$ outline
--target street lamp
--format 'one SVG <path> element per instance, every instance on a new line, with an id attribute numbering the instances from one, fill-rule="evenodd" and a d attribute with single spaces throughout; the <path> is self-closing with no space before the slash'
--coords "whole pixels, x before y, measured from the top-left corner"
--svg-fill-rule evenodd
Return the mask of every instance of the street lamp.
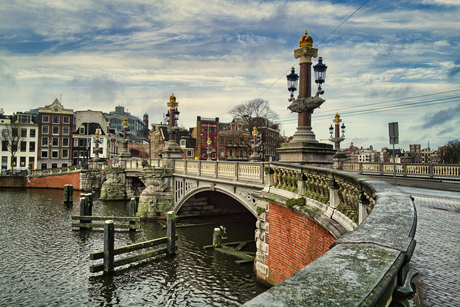
<path id="1" fill-rule="evenodd" d="M 318 85 L 318 90 L 321 90 L 321 86 L 323 82 L 324 83 L 326 78 L 326 74 L 327 66 L 322 63 L 322 57 L 319 57 L 318 60 L 318 64 L 317 64 L 314 66 L 313 66 L 315 78 L 315 83 L 319 84 Z"/>
<path id="2" fill-rule="evenodd" d="M 295 68 L 293 67 L 291 68 L 291 72 L 288 76 L 287 74 L 288 91 L 292 94 L 289 96 L 293 97 L 294 96 L 294 92 L 297 91 L 297 88 L 299 76 L 295 73 Z"/>
<path id="3" fill-rule="evenodd" d="M 340 151 L 340 142 L 341 142 L 346 139 L 345 138 L 345 127 L 344 123 L 341 124 L 343 125 L 339 127 L 340 123 L 342 120 L 340 119 L 340 115 L 337 113 L 334 118 L 333 123 L 335 123 L 335 135 L 333 138 L 333 133 L 334 129 L 332 124 L 329 128 L 330 136 L 330 141 L 335 143 L 335 150 Z M 341 128 L 342 136 L 340 136 L 340 135 L 340 130 Z"/>

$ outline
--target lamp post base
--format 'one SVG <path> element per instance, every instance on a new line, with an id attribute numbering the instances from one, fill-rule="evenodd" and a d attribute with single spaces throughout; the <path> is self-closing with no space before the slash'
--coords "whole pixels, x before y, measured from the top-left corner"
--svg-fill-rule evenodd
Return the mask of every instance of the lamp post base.
<path id="1" fill-rule="evenodd" d="M 327 168 L 333 168 L 333 156 L 335 152 L 332 145 L 323 143 L 315 142 L 317 143 L 309 142 L 291 142 L 292 143 L 283 144 L 276 150 L 279 154 L 279 161 L 286 163 L 296 163 L 304 165 Z"/>
<path id="2" fill-rule="evenodd" d="M 301 143 L 305 142 L 310 143 L 318 143 L 312 130 L 312 126 L 298 126 L 296 131 L 293 136 L 291 143 Z"/>

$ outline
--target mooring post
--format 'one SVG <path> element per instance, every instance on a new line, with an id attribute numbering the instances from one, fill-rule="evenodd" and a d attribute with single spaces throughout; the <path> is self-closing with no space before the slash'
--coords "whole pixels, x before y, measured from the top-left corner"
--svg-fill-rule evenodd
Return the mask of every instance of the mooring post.
<path id="1" fill-rule="evenodd" d="M 114 224 L 113 220 L 106 220 L 104 226 L 104 259 L 103 263 L 104 267 L 104 271 L 105 273 L 109 273 L 114 271 Z"/>
<path id="2" fill-rule="evenodd" d="M 222 239 L 222 237 L 221 228 L 214 228 L 213 237 L 213 246 L 216 247 L 221 247 Z"/>
<path id="3" fill-rule="evenodd" d="M 73 186 L 74 185 L 70 184 L 68 186 L 68 202 L 73 202 Z"/>
<path id="4" fill-rule="evenodd" d="M 129 213 L 130 217 L 132 217 L 136 216 L 136 205 L 135 198 L 131 198 L 130 200 L 129 209 Z M 130 225 L 129 231 L 136 231 L 135 227 L 135 221 L 129 221 L 129 225 Z"/>
<path id="5" fill-rule="evenodd" d="M 175 250 L 176 250 L 175 246 L 176 236 L 176 218 L 175 213 L 174 211 L 171 211 L 167 212 L 167 255 L 170 255 L 175 254 Z"/>
<path id="6" fill-rule="evenodd" d="M 85 197 L 81 197 L 80 200 L 80 216 L 85 216 L 86 214 L 86 199 Z M 81 218 L 80 223 L 87 223 L 87 221 L 82 219 Z M 86 229 L 86 227 L 80 227 L 80 230 Z"/>
<path id="7" fill-rule="evenodd" d="M 69 195 L 68 191 L 69 189 L 69 185 L 67 184 L 65 185 L 64 186 L 64 202 L 67 203 L 69 202 Z"/>

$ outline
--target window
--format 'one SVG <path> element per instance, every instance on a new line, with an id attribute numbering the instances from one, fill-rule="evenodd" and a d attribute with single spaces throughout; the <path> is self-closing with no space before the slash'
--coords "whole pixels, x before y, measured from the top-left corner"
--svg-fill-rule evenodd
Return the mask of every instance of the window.
<path id="1" fill-rule="evenodd" d="M 20 157 L 20 167 L 25 167 L 26 165 L 26 157 Z"/>
<path id="2" fill-rule="evenodd" d="M 35 161 L 35 157 L 29 157 L 29 164 L 32 163 L 36 162 Z"/>
<path id="3" fill-rule="evenodd" d="M 2 132 L 2 136 L 4 137 L 8 137 L 9 135 L 9 130 L 7 129 L 3 129 Z"/>
<path id="4" fill-rule="evenodd" d="M 16 167 L 17 165 L 17 157 L 14 157 L 13 160 L 13 167 Z"/>
<path id="5" fill-rule="evenodd" d="M 35 142 L 29 142 L 29 152 L 35 152 Z"/>
<path id="6" fill-rule="evenodd" d="M 20 143 L 20 151 L 22 152 L 26 152 L 27 150 L 27 142 L 23 141 L 21 142 Z"/>
<path id="7" fill-rule="evenodd" d="M 62 166 L 63 168 L 67 167 L 67 163 L 63 163 Z"/>
<path id="8" fill-rule="evenodd" d="M 85 130 L 84 126 L 81 126 L 79 130 L 79 134 L 85 134 Z"/>
<path id="9" fill-rule="evenodd" d="M 4 141 L 6 140 L 2 141 L 2 151 L 8 151 L 8 141 Z"/>
<path id="10" fill-rule="evenodd" d="M 42 163 L 41 165 L 41 169 L 47 169 L 47 163 Z"/>
<path id="11" fill-rule="evenodd" d="M 68 158 L 68 149 L 63 149 L 62 154 L 62 158 Z"/>
<path id="12" fill-rule="evenodd" d="M 57 168 L 58 167 L 57 163 L 52 163 L 52 168 Z"/>
<path id="13" fill-rule="evenodd" d="M 42 137 L 42 141 L 41 145 L 44 146 L 48 146 L 48 137 Z"/>
<path id="14" fill-rule="evenodd" d="M 59 146 L 59 138 L 55 137 L 53 137 L 52 140 L 52 146 L 57 147 L 55 146 Z"/>
<path id="15" fill-rule="evenodd" d="M 18 137 L 18 128 L 12 128 L 12 136 L 14 137 Z"/>
<path id="16" fill-rule="evenodd" d="M 73 146 L 76 147 L 78 147 L 78 139 L 76 138 L 74 138 L 74 142 Z"/>
<path id="17" fill-rule="evenodd" d="M 64 116 L 63 119 L 63 123 L 65 124 L 69 124 L 70 122 L 70 117 L 68 116 Z"/>
<path id="18" fill-rule="evenodd" d="M 187 157 L 193 157 L 193 151 L 191 150 L 187 150 Z"/>
<path id="19" fill-rule="evenodd" d="M 48 125 L 44 125 L 43 127 L 42 125 L 42 134 L 48 134 L 49 132 L 49 126 Z"/>
<path id="20" fill-rule="evenodd" d="M 68 147 L 69 145 L 69 138 L 63 138 L 62 141 L 62 146 Z"/>
<path id="21" fill-rule="evenodd" d="M 34 129 L 30 129 L 30 137 L 35 137 L 36 135 L 36 130 Z"/>
<path id="22" fill-rule="evenodd" d="M 42 150 L 41 154 L 41 158 L 48 158 L 48 150 Z"/>
<path id="23" fill-rule="evenodd" d="M 182 147 L 186 147 L 186 141 L 184 140 L 180 140 L 180 146 Z"/>
<path id="24" fill-rule="evenodd" d="M 45 123 L 49 123 L 49 116 L 47 115 L 42 115 L 42 122 Z"/>
<path id="25" fill-rule="evenodd" d="M 63 129 L 63 134 L 65 135 L 69 135 L 69 127 L 67 126 L 65 126 L 61 129 Z"/>
<path id="26" fill-rule="evenodd" d="M 54 150 L 53 148 L 52 152 L 52 156 L 50 157 L 54 158 L 58 158 L 58 150 Z"/>
<path id="27" fill-rule="evenodd" d="M 74 158 L 78 158 L 78 151 L 73 151 L 73 156 Z"/>
<path id="28" fill-rule="evenodd" d="M 59 112 L 59 109 L 58 108 L 54 108 L 54 112 Z"/>
<path id="29" fill-rule="evenodd" d="M 2 164 L 1 166 L 2 170 L 6 170 L 8 167 L 8 157 L 4 156 L 2 156 Z"/>
<path id="30" fill-rule="evenodd" d="M 30 123 L 31 121 L 31 117 L 32 116 L 28 115 L 19 114 L 18 117 L 18 122 L 21 123 Z"/>
<path id="31" fill-rule="evenodd" d="M 51 134 L 55 135 L 59 135 L 59 126 L 53 126 L 52 129 L 53 129 L 53 133 Z"/>
<path id="32" fill-rule="evenodd" d="M 21 137 L 27 137 L 27 129 L 21 129 Z"/>
<path id="33" fill-rule="evenodd" d="M 59 116 L 53 116 L 53 124 L 59 124 Z"/>
<path id="34" fill-rule="evenodd" d="M 78 147 L 84 147 L 86 143 L 86 139 L 79 139 L 79 142 Z"/>

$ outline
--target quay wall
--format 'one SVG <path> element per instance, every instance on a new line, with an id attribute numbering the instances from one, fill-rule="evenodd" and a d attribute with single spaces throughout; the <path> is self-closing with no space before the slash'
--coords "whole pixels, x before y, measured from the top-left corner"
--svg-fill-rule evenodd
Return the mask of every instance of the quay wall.
<path id="1" fill-rule="evenodd" d="M 63 174 L 52 174 L 39 176 L 35 177 L 15 176 L 0 176 L 0 187 L 19 188 L 42 188 L 63 189 L 65 184 L 72 184 L 74 190 L 81 190 L 81 173 L 77 173 Z"/>
<path id="2" fill-rule="evenodd" d="M 9 188 L 21 188 L 25 187 L 25 183 L 26 181 L 25 177 L 21 176 L 0 176 L 0 187 Z"/>

